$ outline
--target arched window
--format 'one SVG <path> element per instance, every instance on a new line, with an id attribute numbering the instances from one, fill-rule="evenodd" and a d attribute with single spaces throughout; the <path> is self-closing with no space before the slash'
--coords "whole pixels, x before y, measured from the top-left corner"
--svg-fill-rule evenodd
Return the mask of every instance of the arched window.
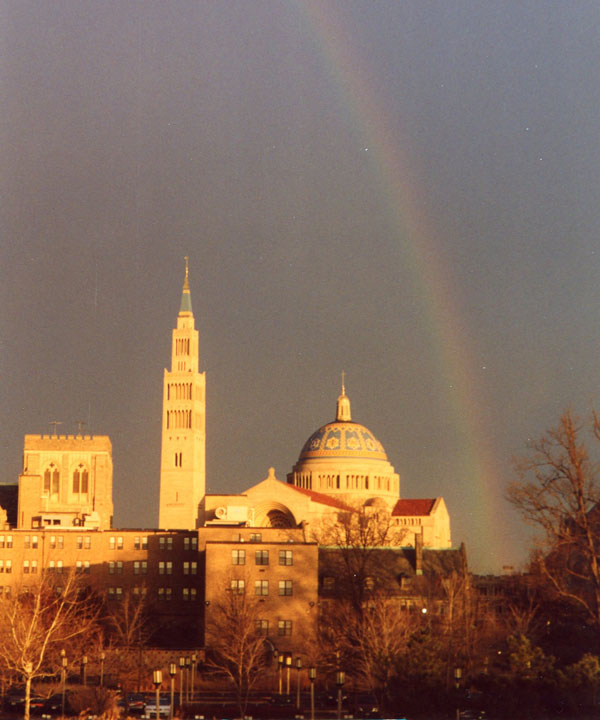
<path id="1" fill-rule="evenodd" d="M 43 491 L 44 495 L 52 497 L 56 499 L 59 495 L 60 481 L 60 473 L 57 467 L 52 462 L 44 472 L 44 484 Z"/>
<path id="2" fill-rule="evenodd" d="M 86 500 L 89 490 L 89 474 L 87 469 L 81 462 L 73 473 L 72 484 L 72 493 L 80 500 Z"/>

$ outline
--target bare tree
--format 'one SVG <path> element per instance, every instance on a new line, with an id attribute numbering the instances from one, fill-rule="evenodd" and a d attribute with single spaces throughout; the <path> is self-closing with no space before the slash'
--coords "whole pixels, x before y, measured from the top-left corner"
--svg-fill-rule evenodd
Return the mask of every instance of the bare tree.
<path id="1" fill-rule="evenodd" d="M 411 635 L 418 627 L 421 620 L 420 614 L 408 612 L 400 606 L 398 599 L 382 592 L 372 593 L 362 613 L 356 613 L 350 602 L 338 601 L 324 609 L 321 620 L 323 632 L 323 650 L 328 644 L 340 658 L 343 664 L 352 668 L 352 674 L 359 684 L 369 689 L 376 697 L 381 707 L 385 707 L 390 686 L 397 673 L 398 665 L 406 652 Z"/>
<path id="2" fill-rule="evenodd" d="M 135 593 L 127 589 L 120 601 L 112 604 L 104 610 L 102 619 L 108 644 L 108 665 L 117 671 L 125 697 L 135 682 L 138 692 L 141 682 L 141 678 L 149 668 L 145 667 L 143 660 L 143 648 L 147 643 L 152 633 L 151 614 L 151 608 L 145 592 Z"/>
<path id="3" fill-rule="evenodd" d="M 240 717 L 244 717 L 250 692 L 268 663 L 270 652 L 265 644 L 265 640 L 258 630 L 262 607 L 253 596 L 249 597 L 245 592 L 239 593 L 228 587 L 222 594 L 220 600 L 211 606 L 211 620 L 207 627 L 207 666 L 227 677 L 235 691 L 240 713 Z"/>
<path id="4" fill-rule="evenodd" d="M 43 574 L 36 582 L 21 588 L 16 588 L 10 597 L 3 596 L 0 600 L 0 659 L 5 667 L 22 678 L 25 685 L 25 720 L 29 720 L 31 688 L 32 680 L 56 672 L 59 652 L 64 645 L 96 631 L 97 606 L 81 588 L 76 573 L 72 571 L 58 581 L 51 575 Z"/>
<path id="5" fill-rule="evenodd" d="M 355 613 L 361 615 L 374 590 L 378 591 L 381 586 L 389 586 L 391 567 L 381 560 L 383 549 L 400 546 L 406 529 L 394 525 L 390 512 L 385 508 L 359 506 L 338 514 L 335 519 L 323 525 L 316 535 L 316 539 L 322 549 L 330 548 L 333 552 L 321 554 L 325 569 L 335 577 L 338 588 L 338 594 L 348 600 Z"/>
<path id="6" fill-rule="evenodd" d="M 540 533 L 536 562 L 537 568 L 546 579 L 555 593 L 581 609 L 593 625 L 600 628 L 600 566 L 598 556 L 600 552 L 600 487 L 596 469 L 589 456 L 583 438 L 586 428 L 569 412 L 564 412 L 556 428 L 547 432 L 540 440 L 530 445 L 531 454 L 518 463 L 517 468 L 520 480 L 509 487 L 508 499 Z M 587 430 L 596 441 L 600 440 L 600 422 L 595 413 Z"/>

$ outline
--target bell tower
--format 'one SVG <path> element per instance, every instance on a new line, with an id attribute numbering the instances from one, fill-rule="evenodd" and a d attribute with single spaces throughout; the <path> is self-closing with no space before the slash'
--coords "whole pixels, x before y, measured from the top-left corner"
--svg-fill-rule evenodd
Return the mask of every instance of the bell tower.
<path id="1" fill-rule="evenodd" d="M 172 332 L 171 370 L 164 370 L 159 521 L 159 529 L 195 529 L 198 524 L 198 507 L 205 493 L 205 373 L 198 372 L 199 339 L 194 324 L 189 283 L 188 257 L 186 257 L 185 277 L 176 328 Z"/>

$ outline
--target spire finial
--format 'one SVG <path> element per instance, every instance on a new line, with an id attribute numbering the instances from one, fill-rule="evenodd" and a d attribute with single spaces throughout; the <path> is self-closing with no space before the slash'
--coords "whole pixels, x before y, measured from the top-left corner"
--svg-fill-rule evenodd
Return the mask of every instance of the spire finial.
<path id="1" fill-rule="evenodd" d="M 342 391 L 337 401 L 336 417 L 336 421 L 348 422 L 351 421 L 351 416 L 350 401 L 345 392 L 345 372 L 342 370 Z"/>
<path id="2" fill-rule="evenodd" d="M 191 297 L 189 283 L 189 257 L 184 255 L 185 265 L 185 277 L 183 286 L 181 302 L 180 307 L 180 314 L 192 314 Z"/>
<path id="3" fill-rule="evenodd" d="M 185 277 L 183 289 L 185 290 L 189 290 L 189 258 L 188 256 L 184 256 L 185 264 Z"/>

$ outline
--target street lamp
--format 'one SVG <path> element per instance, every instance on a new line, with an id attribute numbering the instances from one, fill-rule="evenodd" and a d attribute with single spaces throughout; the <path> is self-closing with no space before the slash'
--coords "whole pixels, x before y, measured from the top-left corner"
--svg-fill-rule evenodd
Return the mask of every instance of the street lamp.
<path id="1" fill-rule="evenodd" d="M 104 683 L 104 664 L 105 658 L 106 656 L 104 651 L 103 650 L 100 654 L 100 686 L 102 687 Z"/>
<path id="2" fill-rule="evenodd" d="M 155 687 L 156 695 L 156 720 L 160 720 L 160 687 L 162 683 L 162 670 L 153 670 L 153 683 Z"/>
<path id="3" fill-rule="evenodd" d="M 173 720 L 174 712 L 174 692 L 175 678 L 177 670 L 177 665 L 172 661 L 169 666 L 169 674 L 171 679 L 170 690 L 170 716 L 171 720 Z"/>
<path id="4" fill-rule="evenodd" d="M 338 688 L 337 701 L 337 716 L 338 720 L 342 719 L 341 718 L 342 704 L 342 689 L 345 682 L 345 672 L 340 670 L 336 671 L 336 684 Z"/>
<path id="5" fill-rule="evenodd" d="M 187 702 L 189 703 L 191 698 L 190 691 L 191 684 L 190 680 L 191 674 L 191 658 L 187 656 L 186 661 L 186 694 Z"/>
<path id="6" fill-rule="evenodd" d="M 278 659 L 278 669 L 279 673 L 278 690 L 279 695 L 282 695 L 282 671 L 285 660 L 285 658 L 283 654 L 279 654 Z"/>
<path id="7" fill-rule="evenodd" d="M 286 695 L 290 695 L 290 672 L 292 663 L 292 659 L 291 655 L 287 655 L 285 659 L 286 671 Z"/>
<path id="8" fill-rule="evenodd" d="M 82 660 L 82 677 L 83 685 L 86 686 L 87 684 L 87 666 L 88 660 L 87 655 L 83 655 Z"/>
<path id="9" fill-rule="evenodd" d="M 297 680 L 297 688 L 296 707 L 298 711 L 300 708 L 300 673 L 302 666 L 302 661 L 300 657 L 296 657 Z"/>
<path id="10" fill-rule="evenodd" d="M 315 720 L 315 711 L 314 692 L 316 676 L 316 668 L 312 665 L 308 670 L 308 674 L 310 682 L 311 706 L 311 720 Z"/>
<path id="11" fill-rule="evenodd" d="M 197 655 L 194 651 L 191 658 L 192 662 L 192 666 L 191 668 L 192 672 L 191 683 L 191 698 L 192 702 L 194 701 L 195 691 L 195 673 L 197 662 Z"/>
<path id="12" fill-rule="evenodd" d="M 454 671 L 455 684 L 456 694 L 457 694 L 456 699 L 456 716 L 457 720 L 459 720 L 460 716 L 460 704 L 458 692 L 460 686 L 460 682 L 462 675 L 462 670 L 460 667 L 456 667 Z"/>
<path id="13" fill-rule="evenodd" d="M 184 656 L 179 658 L 180 680 L 180 695 L 179 702 L 181 708 L 184 702 L 184 678 L 185 660 Z"/>
<path id="14" fill-rule="evenodd" d="M 65 714 L 65 692 L 66 676 L 68 660 L 67 659 L 65 650 L 61 649 L 60 653 L 61 659 L 61 673 L 62 695 L 62 699 L 61 703 L 62 711 L 62 718 Z"/>

